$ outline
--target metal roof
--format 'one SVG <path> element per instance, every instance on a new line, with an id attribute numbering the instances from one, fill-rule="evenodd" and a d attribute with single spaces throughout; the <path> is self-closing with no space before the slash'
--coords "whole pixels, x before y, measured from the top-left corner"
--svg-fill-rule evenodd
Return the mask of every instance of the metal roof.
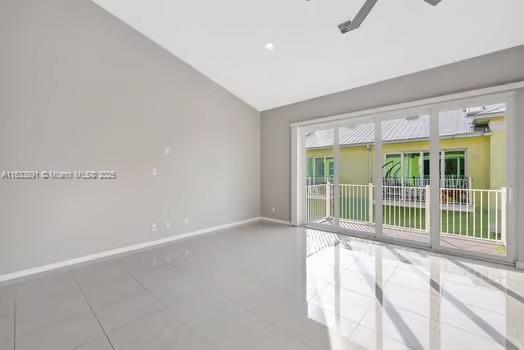
<path id="1" fill-rule="evenodd" d="M 414 140 L 418 139 L 429 138 L 429 115 L 420 115 L 422 116 L 409 117 L 383 121 L 382 126 L 383 142 L 396 142 L 406 140 Z M 505 111 L 505 105 L 502 105 L 504 108 L 490 108 L 490 106 L 486 109 L 475 111 L 475 114 L 470 114 L 473 110 L 458 110 L 443 112 L 440 113 L 439 124 L 440 136 L 447 137 L 462 135 L 466 136 L 483 133 L 475 129 L 474 119 L 484 111 L 492 115 L 495 110 L 499 115 Z M 375 128 L 373 123 L 364 123 L 349 127 L 343 127 L 339 128 L 339 145 L 357 145 L 374 143 L 375 139 Z M 334 129 L 328 129 L 326 130 L 319 130 L 306 135 L 306 148 L 318 148 L 334 145 Z"/>
<path id="2" fill-rule="evenodd" d="M 506 110 L 506 104 L 495 104 L 493 105 L 487 105 L 476 107 L 466 109 L 467 115 L 467 116 L 472 117 L 479 117 L 489 115 L 497 115 L 504 114 Z"/>

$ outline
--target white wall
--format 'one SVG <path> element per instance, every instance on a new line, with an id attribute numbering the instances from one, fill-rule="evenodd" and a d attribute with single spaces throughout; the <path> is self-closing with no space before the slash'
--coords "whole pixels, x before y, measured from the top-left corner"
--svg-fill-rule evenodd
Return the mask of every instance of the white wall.
<path id="1" fill-rule="evenodd" d="M 2 0 L 0 7 L 0 170 L 114 170 L 119 174 L 116 181 L 0 180 L 0 274 L 6 273 L 194 230 L 259 216 L 259 155 L 260 116 L 258 112 L 88 0 Z M 164 156 L 164 147 L 171 147 L 171 156 Z M 158 177 L 152 177 L 152 168 L 158 168 Z M 152 232 L 152 223 L 156 223 L 159 230 Z"/>

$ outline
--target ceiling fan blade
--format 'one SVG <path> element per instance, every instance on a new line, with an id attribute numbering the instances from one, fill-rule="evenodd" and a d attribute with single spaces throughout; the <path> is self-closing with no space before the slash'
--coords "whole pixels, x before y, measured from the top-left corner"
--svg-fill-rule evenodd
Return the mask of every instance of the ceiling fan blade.
<path id="1" fill-rule="evenodd" d="M 363 22 L 367 17 L 377 2 L 379 0 L 366 0 L 366 1 L 357 14 L 353 20 L 348 20 L 338 25 L 339 30 L 343 34 L 356 29 L 360 27 Z M 437 6 L 442 0 L 423 0 L 433 6 Z"/>
<path id="2" fill-rule="evenodd" d="M 343 34 L 356 29 L 360 27 L 360 26 L 369 14 L 375 5 L 378 0 L 366 0 L 366 1 L 357 14 L 353 20 L 349 20 L 343 23 L 338 26 L 342 34 Z"/>

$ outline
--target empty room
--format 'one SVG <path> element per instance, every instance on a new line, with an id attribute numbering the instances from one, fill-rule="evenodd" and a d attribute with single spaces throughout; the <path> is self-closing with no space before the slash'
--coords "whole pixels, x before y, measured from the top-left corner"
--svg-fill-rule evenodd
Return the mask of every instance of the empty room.
<path id="1" fill-rule="evenodd" d="M 299 0 L 281 1 L 223 0 L 0 0 L 0 350 L 271 350 L 524 349 L 524 29 L 522 0 Z"/>

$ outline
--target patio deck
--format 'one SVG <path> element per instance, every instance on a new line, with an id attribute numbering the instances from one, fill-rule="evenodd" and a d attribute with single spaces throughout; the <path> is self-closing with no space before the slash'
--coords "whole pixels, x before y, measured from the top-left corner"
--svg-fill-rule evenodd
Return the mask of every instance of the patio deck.
<path id="1" fill-rule="evenodd" d="M 447 234 L 441 234 L 440 239 L 440 245 L 444 248 L 450 248 L 486 254 L 504 256 L 506 255 L 506 250 L 503 245 L 492 241 L 482 241 L 475 239 Z M 383 228 L 383 235 L 388 238 L 398 239 L 425 244 L 429 245 L 430 239 L 429 234 L 424 231 L 409 229 L 398 227 L 393 227 L 385 225 Z M 349 232 L 365 234 L 373 234 L 375 231 L 373 225 L 356 221 L 344 220 L 340 220 L 340 224 L 341 228 Z M 335 221 L 327 219 L 321 219 L 315 223 L 328 226 L 333 226 Z"/>

